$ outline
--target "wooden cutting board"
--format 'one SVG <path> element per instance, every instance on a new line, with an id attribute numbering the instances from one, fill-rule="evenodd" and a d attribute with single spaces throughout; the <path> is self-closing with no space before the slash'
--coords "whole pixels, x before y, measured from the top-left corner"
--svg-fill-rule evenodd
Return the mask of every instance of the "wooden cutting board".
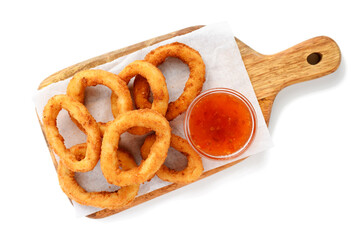
<path id="1" fill-rule="evenodd" d="M 267 124 L 269 123 L 273 103 L 276 96 L 280 90 L 292 84 L 318 78 L 334 72 L 339 66 L 341 59 L 341 54 L 338 46 L 330 37 L 320 36 L 305 41 L 277 54 L 271 55 L 264 55 L 257 52 L 236 38 L 235 38 L 249 76 Z M 197 30 L 204 26 L 194 26 L 161 36 L 121 49 L 96 57 L 74 65 L 53 74 L 40 83 L 39 89 L 55 82 L 64 80 L 72 76 L 77 72 L 86 69 L 92 68 L 111 61 L 120 57 L 162 41 Z M 112 210 L 104 209 L 90 215 L 87 217 L 94 218 L 103 218 L 120 212 L 184 186 L 183 184 L 172 184 L 138 197 L 130 204 L 118 210 Z M 223 170 L 238 163 L 244 159 L 242 159 L 223 166 L 204 172 L 200 178 L 201 179 Z M 55 166 L 57 168 L 57 163 L 52 150 L 50 148 L 50 153 Z"/>

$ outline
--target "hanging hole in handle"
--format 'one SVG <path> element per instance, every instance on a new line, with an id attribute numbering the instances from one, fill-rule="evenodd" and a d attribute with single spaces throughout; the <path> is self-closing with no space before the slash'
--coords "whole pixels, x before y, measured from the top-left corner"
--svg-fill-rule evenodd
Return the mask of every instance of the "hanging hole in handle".
<path id="1" fill-rule="evenodd" d="M 321 61 L 322 57 L 322 54 L 317 52 L 313 52 L 315 53 L 311 53 L 307 58 L 307 62 L 312 65 L 316 65 L 317 64 Z"/>

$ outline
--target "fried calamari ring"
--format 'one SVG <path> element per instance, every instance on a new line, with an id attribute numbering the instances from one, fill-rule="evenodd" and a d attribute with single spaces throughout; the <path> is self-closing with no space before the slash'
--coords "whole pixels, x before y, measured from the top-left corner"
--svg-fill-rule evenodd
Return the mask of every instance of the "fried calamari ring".
<path id="1" fill-rule="evenodd" d="M 182 138 L 173 134 L 171 136 L 171 141 L 170 146 L 185 155 L 188 161 L 186 168 L 180 171 L 178 171 L 168 168 L 164 163 L 156 173 L 159 178 L 165 181 L 184 184 L 190 183 L 198 179 L 201 175 L 204 170 L 201 157 L 198 155 L 185 139 Z M 155 140 L 155 135 L 149 135 L 145 140 L 145 141 L 141 148 L 141 155 L 143 159 L 146 159 Z"/>
<path id="2" fill-rule="evenodd" d="M 137 75 L 141 75 L 147 79 L 153 95 L 153 103 L 148 107 L 155 111 L 156 111 L 165 116 L 168 107 L 169 97 L 168 90 L 166 84 L 165 78 L 159 69 L 153 65 L 145 61 L 141 60 L 136 60 L 128 65 L 119 73 L 119 77 L 125 81 L 127 85 L 132 78 Z M 149 132 L 151 130 L 144 128 L 139 127 L 135 127 L 128 130 L 129 133 L 137 135 L 143 135 Z M 116 103 L 118 98 L 116 94 L 112 94 L 111 99 L 112 106 L 112 110 L 114 117 L 118 116 L 119 112 L 118 105 L 114 103 Z"/>
<path id="3" fill-rule="evenodd" d="M 173 102 L 169 103 L 166 115 L 166 119 L 170 121 L 172 120 L 185 111 L 196 96 L 201 92 L 203 84 L 205 81 L 205 65 L 200 54 L 195 50 L 184 44 L 176 42 L 174 43 L 168 44 L 157 48 L 146 55 L 145 60 L 156 66 L 157 66 L 164 62 L 167 57 L 174 57 L 178 58 L 189 66 L 190 74 L 183 92 L 178 99 Z M 134 99 L 136 107 L 141 109 L 146 108 L 151 104 L 148 99 L 150 95 L 149 87 L 145 86 L 149 83 L 142 77 L 136 76 L 134 83 Z"/>
<path id="4" fill-rule="evenodd" d="M 104 176 L 109 183 L 119 186 L 124 186 L 142 183 L 150 179 L 165 161 L 170 144 L 171 130 L 169 123 L 161 114 L 149 109 L 143 109 L 126 112 L 119 115 L 107 128 L 104 134 L 102 144 L 100 165 Z M 156 139 L 145 161 L 142 161 L 138 167 L 130 170 L 122 170 L 117 167 L 116 162 L 116 153 L 119 143 L 120 135 L 129 129 L 136 126 L 145 127 L 154 130 L 156 135 Z"/>
<path id="5" fill-rule="evenodd" d="M 75 178 L 75 173 L 67 168 L 62 162 L 60 162 L 57 169 L 59 182 L 60 185 L 65 194 L 71 199 L 75 201 L 80 204 L 101 208 L 114 209 L 118 209 L 126 205 L 134 200 L 136 196 L 139 189 L 139 184 L 123 187 L 116 191 L 112 192 L 103 191 L 99 192 L 88 192 L 79 185 Z M 124 170 L 129 170 L 137 166 L 132 156 L 127 152 L 123 150 L 117 149 L 117 156 L 116 165 L 118 169 L 120 167 Z M 72 147 L 70 150 L 78 159 L 82 159 L 85 154 L 86 150 L 86 144 L 80 144 Z"/>
<path id="6" fill-rule="evenodd" d="M 78 172 L 84 172 L 92 170 L 96 165 L 100 157 L 101 143 L 101 135 L 99 127 L 95 119 L 90 114 L 84 105 L 72 98 L 66 95 L 56 95 L 49 100 L 43 111 L 43 122 L 45 135 L 48 142 L 51 147 L 60 158 L 60 161 L 64 163 L 70 170 Z M 77 121 L 79 125 L 81 125 L 87 135 L 87 150 L 84 158 L 80 161 L 65 147 L 63 138 L 60 134 L 56 124 L 57 115 L 62 108 L 68 111 L 69 115 Z"/>
<path id="7" fill-rule="evenodd" d="M 115 74 L 103 70 L 97 69 L 91 69 L 85 70 L 76 73 L 70 81 L 67 87 L 67 95 L 72 97 L 78 101 L 84 104 L 85 92 L 85 88 L 88 86 L 95 86 L 99 84 L 106 86 L 111 89 L 113 93 L 114 93 L 118 96 L 116 100 L 112 102 L 117 108 L 118 113 L 122 113 L 133 109 L 132 103 L 132 99 L 128 88 L 126 84 Z M 110 122 L 106 123 L 102 123 L 98 122 L 102 135 L 106 127 Z"/>

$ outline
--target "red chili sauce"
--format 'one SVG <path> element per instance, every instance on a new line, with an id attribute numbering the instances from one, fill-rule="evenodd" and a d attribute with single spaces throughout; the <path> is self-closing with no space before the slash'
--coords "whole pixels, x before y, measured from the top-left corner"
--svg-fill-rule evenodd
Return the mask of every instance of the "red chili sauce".
<path id="1" fill-rule="evenodd" d="M 195 146 L 202 151 L 209 155 L 216 156 L 222 156 L 229 155 L 238 151 L 246 144 L 252 134 L 253 124 L 252 116 L 246 104 L 240 99 L 230 94 L 224 93 L 215 93 L 205 96 L 196 103 L 191 112 L 189 119 L 189 128 L 190 136 Z"/>

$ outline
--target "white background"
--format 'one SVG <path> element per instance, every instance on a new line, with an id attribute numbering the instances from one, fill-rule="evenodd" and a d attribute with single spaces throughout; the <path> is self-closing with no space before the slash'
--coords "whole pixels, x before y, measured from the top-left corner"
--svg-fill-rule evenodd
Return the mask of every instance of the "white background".
<path id="1" fill-rule="evenodd" d="M 359 24 L 358 7 L 351 1 L 252 1 L 248 3 L 222 0 L 218 1 L 126 1 L 42 1 L 13 1 L 0 4 L 1 35 L 0 40 L 1 78 L 1 155 L 0 182 L 2 191 L 0 200 L 2 224 L 0 233 L 1 239 L 49 238 L 54 239 L 123 239 L 127 238 L 150 239 L 360 239 L 360 164 L 359 149 L 360 121 L 358 92 L 360 88 L 359 71 Z M 173 192 L 102 220 L 75 217 L 73 209 L 65 195 L 60 190 L 54 168 L 36 117 L 32 97 L 40 82 L 50 74 L 83 60 L 151 38 L 194 25 L 215 23 L 226 20 L 232 27 L 234 35 L 262 54 L 273 54 L 315 36 L 324 35 L 331 37 L 338 43 L 342 52 L 342 62 L 337 72 L 322 78 L 291 86 L 281 91 L 274 103 L 269 129 L 275 146 L 265 152 L 249 158 L 234 167 Z"/>

